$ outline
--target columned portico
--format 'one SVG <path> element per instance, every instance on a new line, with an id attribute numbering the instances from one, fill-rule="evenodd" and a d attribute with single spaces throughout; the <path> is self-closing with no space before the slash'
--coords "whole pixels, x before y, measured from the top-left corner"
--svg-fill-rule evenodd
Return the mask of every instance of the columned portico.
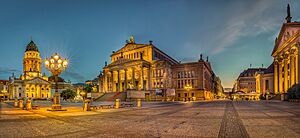
<path id="1" fill-rule="evenodd" d="M 287 51 L 275 58 L 274 63 L 274 87 L 275 93 L 286 93 L 293 85 L 298 84 L 298 61 L 298 52 L 297 47 L 293 47 L 289 52 Z"/>
<path id="2" fill-rule="evenodd" d="M 149 90 L 151 82 L 150 81 L 150 72 L 151 68 L 149 63 L 143 60 L 132 60 L 120 59 L 120 60 L 105 67 L 104 68 L 104 78 L 110 78 L 109 82 L 106 82 L 105 86 L 103 87 L 108 88 L 109 88 L 109 84 L 113 85 L 111 90 L 105 88 L 105 92 L 123 92 L 129 90 L 127 89 L 138 90 Z M 144 75 L 148 74 L 148 77 Z M 145 81 L 147 77 L 148 81 Z"/>

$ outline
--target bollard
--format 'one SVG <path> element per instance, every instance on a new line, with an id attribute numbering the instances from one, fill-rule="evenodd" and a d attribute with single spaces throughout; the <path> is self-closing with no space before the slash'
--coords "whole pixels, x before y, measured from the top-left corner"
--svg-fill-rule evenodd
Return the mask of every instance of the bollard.
<path id="1" fill-rule="evenodd" d="M 26 110 L 31 110 L 32 109 L 32 105 L 31 100 L 28 99 L 26 102 Z"/>
<path id="2" fill-rule="evenodd" d="M 285 95 L 281 94 L 281 101 L 284 101 L 284 96 Z"/>
<path id="3" fill-rule="evenodd" d="M 141 99 L 138 99 L 137 102 L 137 107 L 140 108 L 141 106 Z"/>
<path id="4" fill-rule="evenodd" d="M 82 110 L 86 111 L 90 111 L 90 100 L 88 99 L 84 101 L 84 109 Z"/>
<path id="5" fill-rule="evenodd" d="M 116 99 L 116 103 L 115 108 L 118 109 L 120 104 L 120 99 Z"/>
<path id="6" fill-rule="evenodd" d="M 23 100 L 19 100 L 19 108 L 22 109 L 23 109 Z"/>
<path id="7" fill-rule="evenodd" d="M 16 98 L 14 101 L 14 106 L 17 107 L 18 107 L 18 100 Z"/>
<path id="8" fill-rule="evenodd" d="M 266 99 L 267 101 L 269 97 L 267 96 L 269 95 L 266 95 Z"/>

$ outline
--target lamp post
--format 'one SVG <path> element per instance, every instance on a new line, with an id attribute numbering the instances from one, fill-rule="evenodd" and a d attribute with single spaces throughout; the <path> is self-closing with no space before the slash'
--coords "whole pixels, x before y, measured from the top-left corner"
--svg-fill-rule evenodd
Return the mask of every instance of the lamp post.
<path id="1" fill-rule="evenodd" d="M 65 71 L 68 65 L 68 60 L 66 59 L 62 59 L 56 52 L 49 60 L 47 57 L 45 61 L 44 61 L 46 69 L 51 72 L 55 79 L 55 92 L 53 96 L 53 101 L 52 110 L 61 110 L 60 98 L 60 94 L 58 92 L 58 77 L 61 73 L 61 72 Z"/>

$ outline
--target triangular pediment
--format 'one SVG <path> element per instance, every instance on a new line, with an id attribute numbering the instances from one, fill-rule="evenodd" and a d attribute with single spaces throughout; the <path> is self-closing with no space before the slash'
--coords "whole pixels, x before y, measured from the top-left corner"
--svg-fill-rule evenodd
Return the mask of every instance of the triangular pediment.
<path id="1" fill-rule="evenodd" d="M 148 46 L 150 45 L 142 44 L 129 43 L 127 44 L 123 47 L 111 55 L 113 55 L 118 54 L 122 52 L 130 51 L 135 49 L 147 46 Z"/>
<path id="2" fill-rule="evenodd" d="M 282 25 L 280 32 L 277 38 L 278 38 L 276 42 L 275 43 L 274 49 L 273 50 L 272 55 L 279 50 L 282 49 L 282 48 L 287 41 L 292 42 L 294 39 L 298 39 L 294 37 L 297 36 L 300 32 L 300 22 L 294 22 L 292 23 L 286 23 Z"/>
<path id="3" fill-rule="evenodd" d="M 23 81 L 26 83 L 40 84 L 50 84 L 52 83 L 48 81 L 38 77 L 28 80 Z"/>

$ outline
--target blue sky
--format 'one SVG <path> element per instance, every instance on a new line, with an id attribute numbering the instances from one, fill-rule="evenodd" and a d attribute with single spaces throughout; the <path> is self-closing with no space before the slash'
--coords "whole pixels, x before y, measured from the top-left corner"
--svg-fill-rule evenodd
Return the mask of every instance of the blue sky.
<path id="1" fill-rule="evenodd" d="M 292 17 L 294 21 L 300 19 L 300 2 L 296 0 L 154 0 L 148 1 L 142 0 L 31 0 L 0 0 L 0 45 L 1 49 L 0 70 L 0 79 L 7 79 L 11 73 L 22 74 L 22 60 L 25 48 L 31 37 L 37 44 L 43 59 L 57 52 L 71 61 L 68 71 L 62 74 L 65 79 L 74 82 L 82 82 L 86 80 L 95 78 L 101 70 L 105 61 L 110 61 L 110 55 L 113 50 L 117 50 L 123 46 L 130 35 L 134 35 L 136 43 L 147 43 L 150 39 L 159 48 L 178 60 L 184 62 L 197 61 L 201 53 L 209 57 L 215 73 L 220 76 L 224 87 L 232 87 L 234 81 L 240 72 L 247 68 L 251 63 L 253 67 L 267 66 L 272 63 L 271 51 L 274 45 L 274 40 L 280 29 L 286 15 L 287 2 L 291 4 Z"/>

